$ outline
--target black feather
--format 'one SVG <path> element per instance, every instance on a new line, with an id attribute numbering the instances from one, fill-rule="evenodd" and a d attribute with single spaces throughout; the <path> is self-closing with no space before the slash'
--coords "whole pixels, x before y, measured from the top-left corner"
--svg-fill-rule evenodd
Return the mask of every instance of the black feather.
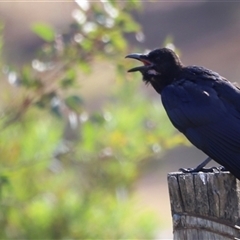
<path id="1" fill-rule="evenodd" d="M 230 171 L 236 177 L 240 180 L 240 89 L 235 85 L 224 78 L 217 73 L 203 67 L 192 66 L 184 67 L 176 54 L 170 50 L 165 48 L 163 49 L 154 50 L 147 55 L 141 55 L 148 61 L 149 65 L 140 69 L 145 82 L 150 83 L 161 96 L 163 105 L 173 125 L 188 138 L 190 142 L 220 164 Z M 152 75 L 150 69 L 152 69 L 159 74 Z"/>

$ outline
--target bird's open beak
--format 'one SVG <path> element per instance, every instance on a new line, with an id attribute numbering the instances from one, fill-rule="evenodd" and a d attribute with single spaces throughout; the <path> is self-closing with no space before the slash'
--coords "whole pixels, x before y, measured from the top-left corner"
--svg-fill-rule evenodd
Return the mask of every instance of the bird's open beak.
<path id="1" fill-rule="evenodd" d="M 124 58 L 130 58 L 135 59 L 142 62 L 144 64 L 143 66 L 139 66 L 131 69 L 127 71 L 130 72 L 134 72 L 138 71 L 142 72 L 145 71 L 147 66 L 151 66 L 152 64 L 147 58 L 147 56 L 142 54 L 137 53 L 133 53 L 128 55 Z"/>

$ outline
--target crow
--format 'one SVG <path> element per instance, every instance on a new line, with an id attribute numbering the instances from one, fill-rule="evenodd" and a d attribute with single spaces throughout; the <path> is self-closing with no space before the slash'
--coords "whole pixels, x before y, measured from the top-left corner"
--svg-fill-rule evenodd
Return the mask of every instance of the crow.
<path id="1" fill-rule="evenodd" d="M 151 85 L 161 97 L 162 103 L 171 122 L 179 131 L 185 135 L 190 142 L 205 153 L 208 157 L 205 161 L 195 168 L 180 169 L 184 172 L 194 172 L 203 171 L 206 164 L 212 159 L 224 167 L 220 169 L 230 171 L 234 176 L 240 180 L 240 88 L 215 72 L 206 68 L 199 66 L 184 66 L 175 52 L 167 48 L 162 48 L 151 51 L 147 54 L 143 54 L 135 53 L 127 55 L 126 58 L 136 59 L 143 63 L 143 65 L 128 70 L 128 72 L 135 72 L 139 71 L 142 74 L 144 82 Z"/>

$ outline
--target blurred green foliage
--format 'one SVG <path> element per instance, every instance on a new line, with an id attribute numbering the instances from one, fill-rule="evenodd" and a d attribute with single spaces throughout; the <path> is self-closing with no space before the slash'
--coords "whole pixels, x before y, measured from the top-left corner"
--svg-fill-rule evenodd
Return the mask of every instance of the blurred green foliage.
<path id="1" fill-rule="evenodd" d="M 0 126 L 0 149 L 1 157 L 0 180 L 0 239 L 149 239 L 154 237 L 158 222 L 152 213 L 147 212 L 138 207 L 131 193 L 139 173 L 139 164 L 153 156 L 161 154 L 164 149 L 172 147 L 182 142 L 182 137 L 173 131 L 160 104 L 148 99 L 139 90 L 140 81 L 125 81 L 127 63 L 123 66 L 123 58 L 130 50 L 124 36 L 130 32 L 134 34 L 139 32 L 140 28 L 134 21 L 129 13 L 133 9 L 140 7 L 137 1 L 109 1 L 93 2 L 80 0 L 78 8 L 73 12 L 74 21 L 66 33 L 57 33 L 51 26 L 41 23 L 34 24 L 32 30 L 45 41 L 36 58 L 30 63 L 17 70 L 2 63 L 3 74 L 10 84 L 2 83 L 1 91 Z M 77 90 L 79 71 L 87 76 L 93 70 L 93 64 L 103 60 L 116 67 L 116 78 L 121 79 L 113 89 L 108 101 L 99 111 L 89 112 Z"/>

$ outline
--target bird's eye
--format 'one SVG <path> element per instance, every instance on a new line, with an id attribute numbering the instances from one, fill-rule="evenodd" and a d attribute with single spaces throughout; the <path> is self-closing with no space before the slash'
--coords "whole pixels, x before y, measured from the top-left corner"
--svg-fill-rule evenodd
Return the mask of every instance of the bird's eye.
<path id="1" fill-rule="evenodd" d="M 159 75 L 159 74 L 156 70 L 152 69 L 150 69 L 149 71 L 148 69 L 148 74 L 153 75 Z"/>

